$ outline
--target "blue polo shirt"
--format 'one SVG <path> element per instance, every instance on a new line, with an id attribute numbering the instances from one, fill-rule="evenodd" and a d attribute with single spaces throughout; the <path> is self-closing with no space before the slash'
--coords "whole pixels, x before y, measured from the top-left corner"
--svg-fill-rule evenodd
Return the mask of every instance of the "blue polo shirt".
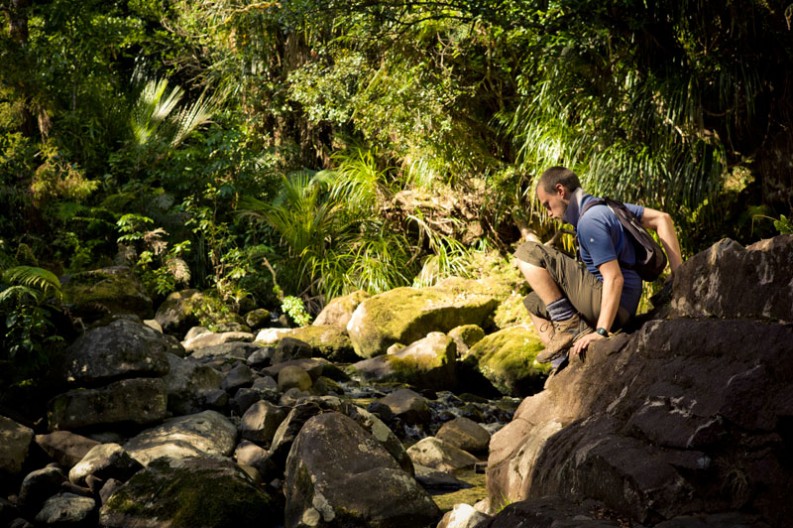
<path id="1" fill-rule="evenodd" d="M 624 280 L 624 284 L 620 303 L 630 314 L 635 314 L 642 292 L 642 280 L 635 271 L 625 268 L 636 263 L 635 250 L 620 221 L 606 204 L 591 206 L 581 220 L 578 207 L 574 206 L 569 219 L 575 228 L 579 244 L 580 256 L 587 269 L 602 282 L 604 278 L 597 267 L 615 259 L 619 261 Z M 644 207 L 632 204 L 624 204 L 640 221 L 643 215 Z M 580 200 L 581 208 L 589 201 L 596 199 L 589 194 L 583 193 Z"/>

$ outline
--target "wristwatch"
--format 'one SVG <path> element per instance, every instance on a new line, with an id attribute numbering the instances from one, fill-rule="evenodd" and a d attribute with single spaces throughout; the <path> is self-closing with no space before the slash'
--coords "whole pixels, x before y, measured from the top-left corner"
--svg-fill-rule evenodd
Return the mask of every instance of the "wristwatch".
<path id="1" fill-rule="evenodd" d="M 596 333 L 604 337 L 609 337 L 609 333 L 605 328 L 601 327 L 600 327 L 596 329 Z"/>

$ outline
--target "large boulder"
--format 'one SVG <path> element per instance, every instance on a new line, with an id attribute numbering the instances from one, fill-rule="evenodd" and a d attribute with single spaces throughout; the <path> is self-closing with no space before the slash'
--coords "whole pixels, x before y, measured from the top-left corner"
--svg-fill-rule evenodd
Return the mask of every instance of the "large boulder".
<path id="1" fill-rule="evenodd" d="M 364 300 L 355 311 L 346 328 L 356 354 L 363 358 L 368 358 L 385 353 L 390 346 L 396 343 L 408 344 L 420 339 L 434 331 L 447 332 L 460 325 L 471 324 L 485 326 L 488 319 L 499 304 L 499 300 L 479 282 L 471 280 L 459 280 L 428 288 L 396 288 Z"/>
<path id="2" fill-rule="evenodd" d="M 207 400 L 221 388 L 222 376 L 218 371 L 209 366 L 200 364 L 195 358 L 189 357 L 184 359 L 172 354 L 166 354 L 169 365 L 169 373 L 162 378 L 166 384 L 168 401 L 168 410 L 176 415 L 183 415 L 197 413 L 206 408 Z"/>
<path id="3" fill-rule="evenodd" d="M 131 269 L 125 266 L 116 266 L 64 276 L 61 280 L 65 302 L 73 316 L 79 317 L 85 322 L 93 321 L 112 314 L 132 314 L 144 319 L 150 318 L 153 314 L 153 304 L 142 283 Z"/>
<path id="4" fill-rule="evenodd" d="M 731 239 L 724 239 L 688 260 L 674 275 L 670 317 L 690 317 L 745 318 L 789 322 L 793 321 L 793 235 L 782 235 L 771 239 L 760 241 L 745 248 Z"/>
<path id="5" fill-rule="evenodd" d="M 83 428 L 98 425 L 123 424 L 135 424 L 144 425 L 163 420 L 167 415 L 167 396 L 165 383 L 160 378 L 137 378 L 121 380 L 100 388 L 92 389 L 76 389 L 56 396 L 49 404 L 48 418 L 50 430 L 66 430 Z"/>
<path id="6" fill-rule="evenodd" d="M 453 339 L 440 332 L 431 332 L 425 338 L 415 341 L 406 347 L 389 350 L 387 354 L 360 361 L 352 365 L 352 369 L 364 380 L 381 382 L 392 381 L 404 382 L 416 387 L 437 390 L 447 390 L 454 389 L 456 385 L 456 345 Z"/>
<path id="7" fill-rule="evenodd" d="M 133 526 L 181 528 L 223 528 L 227 527 L 244 528 L 257 528 L 277 526 L 281 515 L 277 501 L 257 487 L 245 473 L 231 461 L 213 458 L 196 457 L 176 460 L 172 459 L 161 459 L 151 464 L 144 470 L 136 474 L 110 496 L 100 510 L 100 525 L 107 528 L 124 528 Z"/>
<path id="8" fill-rule="evenodd" d="M 758 511 L 770 525 L 784 525 L 793 513 L 793 507 L 786 498 L 793 490 L 787 454 L 793 447 L 791 427 L 793 412 L 793 389 L 789 382 L 793 373 L 793 326 L 765 321 L 698 319 L 647 322 L 636 334 L 620 336 L 592 345 L 584 364 L 577 361 L 547 380 L 546 390 L 523 401 L 513 421 L 492 437 L 488 467 L 488 490 L 492 508 L 529 497 L 556 495 L 572 501 L 590 498 L 600 500 L 613 509 L 646 523 L 655 523 L 684 514 L 738 509 Z"/>
<path id="9" fill-rule="evenodd" d="M 215 411 L 208 410 L 196 414 L 171 419 L 160 425 L 144 431 L 129 440 L 124 447 L 134 459 L 145 465 L 158 458 L 182 459 L 193 457 L 210 457 L 231 456 L 236 445 L 237 429 L 226 417 Z"/>
<path id="10" fill-rule="evenodd" d="M 66 468 L 70 468 L 79 462 L 91 449 L 100 444 L 96 440 L 68 431 L 55 431 L 48 434 L 36 435 L 35 440 L 37 444 L 46 454 L 60 465 Z"/>
<path id="11" fill-rule="evenodd" d="M 166 354 L 172 344 L 161 334 L 138 321 L 121 317 L 106 325 L 90 329 L 69 346 L 66 352 L 66 374 L 68 380 L 82 386 L 94 386 L 125 378 L 150 377 L 161 377 L 169 372 L 169 364 Z"/>
<path id="12" fill-rule="evenodd" d="M 20 472 L 27 456 L 29 449 L 34 437 L 34 431 L 31 429 L 4 416 L 0 416 L 0 447 L 0 474 L 16 474 Z"/>
<path id="13" fill-rule="evenodd" d="M 312 355 L 326 358 L 332 361 L 348 361 L 353 360 L 357 357 L 353 351 L 352 344 L 346 330 L 334 325 L 318 325 L 314 324 L 309 326 L 293 328 L 281 333 L 279 341 L 285 338 L 292 338 L 307 343 L 312 349 Z"/>
<path id="14" fill-rule="evenodd" d="M 286 528 L 309 526 L 320 527 L 412 528 L 434 524 L 440 516 L 438 508 L 424 489 L 420 487 L 412 475 L 404 471 L 382 445 L 351 419 L 340 413 L 324 413 L 316 416 L 307 421 L 296 438 L 288 457 L 284 488 L 286 496 L 285 523 Z"/>
<path id="15" fill-rule="evenodd" d="M 408 473 L 413 474 L 413 465 L 402 443 L 391 430 L 375 415 L 353 404 L 331 396 L 307 398 L 293 407 L 276 431 L 267 455 L 267 465 L 276 470 L 284 469 L 288 455 L 297 436 L 306 422 L 313 417 L 324 412 L 332 411 L 341 413 L 349 417 L 368 432 L 394 459 L 401 468 Z"/>
<path id="16" fill-rule="evenodd" d="M 370 296 L 367 292 L 360 290 L 350 294 L 334 298 L 322 310 L 317 316 L 312 325 L 319 326 L 332 325 L 342 330 L 346 330 L 347 325 L 355 310 L 361 302 Z"/>
<path id="17" fill-rule="evenodd" d="M 192 289 L 170 293 L 167 297 L 158 307 L 154 318 L 161 326 L 164 332 L 175 336 L 181 339 L 190 328 L 199 324 L 198 309 L 204 302 L 204 296 L 200 291 Z"/>
<path id="18" fill-rule="evenodd" d="M 501 394 L 515 396 L 526 396 L 541 390 L 549 370 L 549 366 L 538 364 L 535 360 L 537 354 L 544 346 L 535 332 L 525 326 L 521 325 L 503 329 L 486 336 L 471 347 L 464 359 L 465 363 L 480 372 Z"/>

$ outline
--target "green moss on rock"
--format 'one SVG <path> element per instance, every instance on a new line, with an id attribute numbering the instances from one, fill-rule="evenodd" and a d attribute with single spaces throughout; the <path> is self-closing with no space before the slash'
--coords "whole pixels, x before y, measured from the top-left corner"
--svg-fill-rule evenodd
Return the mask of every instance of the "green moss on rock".
<path id="1" fill-rule="evenodd" d="M 516 326 L 493 333 L 481 340 L 470 349 L 466 361 L 475 364 L 480 372 L 503 394 L 517 396 L 526 396 L 534 393 L 541 389 L 551 367 L 535 362 L 536 356 L 544 347 L 538 336 L 526 326 Z"/>

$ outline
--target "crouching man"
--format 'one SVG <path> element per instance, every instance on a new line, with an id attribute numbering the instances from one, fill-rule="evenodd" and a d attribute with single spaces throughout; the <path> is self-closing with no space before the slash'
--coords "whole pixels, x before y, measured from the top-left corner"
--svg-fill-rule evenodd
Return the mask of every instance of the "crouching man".
<path id="1" fill-rule="evenodd" d="M 536 358 L 541 363 L 551 362 L 556 368 L 570 356 L 579 357 L 593 341 L 604 339 L 627 323 L 635 315 L 642 291 L 642 279 L 631 268 L 636 260 L 634 247 L 618 218 L 605 204 L 590 206 L 582 217 L 581 212 L 588 202 L 597 198 L 585 193 L 576 174 L 565 167 L 552 167 L 542 174 L 536 190 L 537 197 L 551 217 L 571 224 L 576 230 L 581 263 L 556 249 L 536 242 L 525 242 L 516 251 L 518 266 L 533 291 L 524 301 L 532 320 L 546 347 Z M 667 255 L 670 268 L 673 273 L 682 262 L 680 247 L 671 217 L 667 213 L 631 204 L 626 204 L 644 227 L 656 231 Z"/>

